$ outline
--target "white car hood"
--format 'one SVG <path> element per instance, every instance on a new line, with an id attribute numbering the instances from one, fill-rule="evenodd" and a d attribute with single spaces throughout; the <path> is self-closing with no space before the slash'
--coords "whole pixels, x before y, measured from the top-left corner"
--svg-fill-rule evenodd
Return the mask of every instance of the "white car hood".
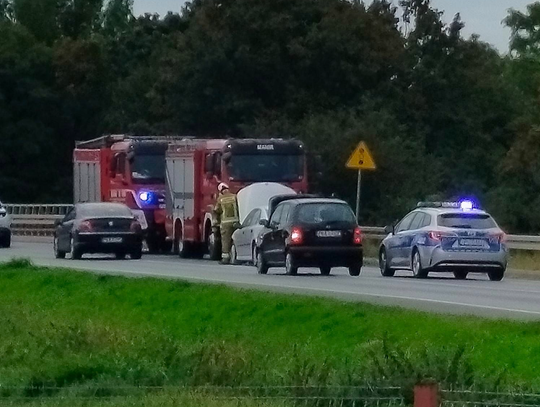
<path id="1" fill-rule="evenodd" d="M 270 198 L 271 198 L 277 195 L 292 194 L 297 194 L 294 190 L 288 187 L 278 183 L 272 183 L 255 183 L 248 186 L 239 191 L 237 195 L 237 199 L 239 208 L 239 212 L 240 222 L 242 223 L 247 216 L 253 209 L 263 207 L 267 209 Z"/>

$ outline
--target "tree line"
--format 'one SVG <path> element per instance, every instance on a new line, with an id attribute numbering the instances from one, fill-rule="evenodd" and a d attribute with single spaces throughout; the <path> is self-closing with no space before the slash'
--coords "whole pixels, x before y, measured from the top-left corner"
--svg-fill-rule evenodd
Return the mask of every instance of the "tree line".
<path id="1" fill-rule="evenodd" d="M 178 134 L 205 137 L 297 137 L 322 158 L 324 176 L 313 180 L 315 189 L 354 201 L 356 175 L 343 166 L 358 141 L 367 141 L 379 167 L 363 179 L 362 224 L 384 224 L 396 219 L 422 199 L 474 196 L 511 232 L 539 232 L 540 173 L 540 34 L 535 28 L 540 22 L 540 3 L 532 3 L 525 13 L 511 10 L 504 23 L 512 30 L 509 55 L 503 55 L 476 36 L 465 38 L 461 34 L 464 24 L 457 14 L 449 25 L 428 0 L 401 0 L 399 8 L 384 0 L 376 0 L 367 5 L 358 0 L 195 0 L 185 5 L 180 14 L 133 16 L 133 0 L 0 0 L 0 198 L 7 202 L 70 202 L 72 198 L 72 151 L 75 141 L 93 138 L 105 133 Z"/>

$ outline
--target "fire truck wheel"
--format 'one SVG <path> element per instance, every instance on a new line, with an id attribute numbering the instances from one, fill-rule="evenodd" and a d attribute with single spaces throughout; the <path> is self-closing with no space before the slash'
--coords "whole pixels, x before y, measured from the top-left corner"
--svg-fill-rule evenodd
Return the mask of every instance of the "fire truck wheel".
<path id="1" fill-rule="evenodd" d="M 183 241 L 182 240 L 178 242 L 178 253 L 180 258 L 189 258 L 192 254 L 192 246 L 191 242 Z"/>

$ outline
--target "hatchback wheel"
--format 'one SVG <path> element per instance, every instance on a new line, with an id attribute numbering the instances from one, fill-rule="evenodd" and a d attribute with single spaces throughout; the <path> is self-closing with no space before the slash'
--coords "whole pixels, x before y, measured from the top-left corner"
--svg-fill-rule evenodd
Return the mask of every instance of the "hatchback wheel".
<path id="1" fill-rule="evenodd" d="M 455 278 L 459 280 L 465 280 L 467 277 L 469 272 L 461 270 L 458 270 L 453 272 Z"/>
<path id="2" fill-rule="evenodd" d="M 55 258 L 60 259 L 64 259 L 66 255 L 66 253 L 58 249 L 58 237 L 55 236 L 54 239 L 53 244 L 53 248 L 55 256 Z"/>
<path id="3" fill-rule="evenodd" d="M 417 278 L 425 278 L 428 276 L 428 272 L 422 267 L 420 254 L 418 250 L 416 248 L 413 253 L 412 260 L 412 267 L 413 275 Z"/>
<path id="4" fill-rule="evenodd" d="M 356 277 L 360 275 L 362 266 L 358 265 L 354 266 L 350 266 L 349 269 L 349 275 L 352 276 Z"/>
<path id="5" fill-rule="evenodd" d="M 319 268 L 322 275 L 326 276 L 330 275 L 331 271 L 331 267 L 323 266 Z"/>
<path id="6" fill-rule="evenodd" d="M 298 269 L 298 265 L 297 267 L 295 261 L 294 257 L 291 252 L 288 252 L 286 256 L 285 266 L 287 275 L 297 275 Z"/>
<path id="7" fill-rule="evenodd" d="M 257 254 L 257 262 L 256 266 L 257 268 L 258 274 L 267 274 L 269 269 L 269 267 L 264 257 L 263 253 L 260 249 Z"/>

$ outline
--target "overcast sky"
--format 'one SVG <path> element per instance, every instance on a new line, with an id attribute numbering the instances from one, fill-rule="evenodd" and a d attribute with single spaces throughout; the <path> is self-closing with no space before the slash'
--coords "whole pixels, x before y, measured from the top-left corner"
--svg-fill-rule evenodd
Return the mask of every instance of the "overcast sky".
<path id="1" fill-rule="evenodd" d="M 432 5 L 445 13 L 445 20 L 450 21 L 457 12 L 460 12 L 462 18 L 466 25 L 463 33 L 467 36 L 476 33 L 480 35 L 482 40 L 490 43 L 494 45 L 502 52 L 507 52 L 510 33 L 502 24 L 502 20 L 506 17 L 508 9 L 513 8 L 525 11 L 526 5 L 531 3 L 535 0 L 432 0 Z M 164 15 L 169 11 L 179 12 L 184 0 L 135 0 L 135 14 L 141 14 L 148 12 Z"/>

